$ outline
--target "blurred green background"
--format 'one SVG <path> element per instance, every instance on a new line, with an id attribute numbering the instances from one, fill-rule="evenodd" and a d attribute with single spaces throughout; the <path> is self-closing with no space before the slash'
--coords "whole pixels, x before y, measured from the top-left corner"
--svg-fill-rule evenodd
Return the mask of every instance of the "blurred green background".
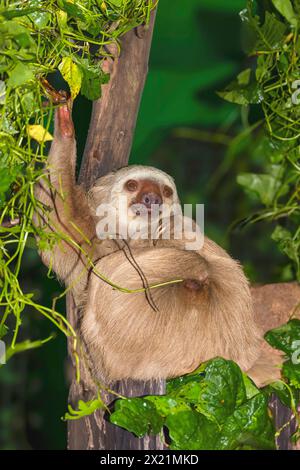
<path id="1" fill-rule="evenodd" d="M 245 5 L 245 0 L 171 0 L 160 0 L 150 60 L 150 69 L 141 104 L 130 163 L 150 164 L 162 169 L 173 175 L 177 183 L 182 203 L 205 203 L 205 230 L 207 235 L 229 250 L 234 257 L 239 258 L 252 282 L 275 282 L 289 277 L 284 268 L 286 261 L 269 238 L 273 226 L 260 224 L 241 229 L 241 224 L 230 230 L 232 223 L 247 216 L 258 204 L 249 198 L 235 182 L 238 172 L 259 170 L 264 162 L 263 155 L 247 135 L 235 138 L 241 130 L 245 117 L 239 107 L 225 102 L 216 95 L 245 65 L 248 60 L 242 50 L 243 32 L 238 13 Z M 68 392 L 66 342 L 61 334 L 42 348 L 13 357 L 0 373 L 0 449 L 62 449 L 66 447 L 66 424 L 60 420 L 66 409 Z M 22 283 L 25 291 L 35 291 L 38 301 L 51 306 L 51 299 L 63 289 L 56 280 L 47 278 L 47 271 L 41 263 L 35 250 L 28 248 L 26 252 Z M 29 309 L 24 321 L 23 338 L 44 338 L 53 332 L 51 324 Z M 92 104 L 79 97 L 74 105 L 74 117 L 79 145 L 79 153 L 82 153 Z M 63 301 L 60 305 L 60 311 L 64 311 Z"/>

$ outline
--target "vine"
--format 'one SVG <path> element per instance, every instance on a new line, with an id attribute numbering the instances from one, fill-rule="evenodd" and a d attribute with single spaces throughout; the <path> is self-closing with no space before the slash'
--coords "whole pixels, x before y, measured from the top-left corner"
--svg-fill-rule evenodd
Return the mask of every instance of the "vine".
<path id="1" fill-rule="evenodd" d="M 60 73 L 69 86 L 72 100 L 80 93 L 92 101 L 100 97 L 102 84 L 108 82 L 109 76 L 102 71 L 101 62 L 110 55 L 109 45 L 113 44 L 119 48 L 119 37 L 135 27 L 149 22 L 150 14 L 157 2 L 150 0 L 52 0 L 48 1 L 32 0 L 14 1 L 0 0 L 0 35 L 2 47 L 0 53 L 0 289 L 0 338 L 9 338 L 10 344 L 7 351 L 7 358 L 18 352 L 40 346 L 50 339 L 17 342 L 25 308 L 34 309 L 49 320 L 66 335 L 73 338 L 78 379 L 79 370 L 76 333 L 65 317 L 54 309 L 58 298 L 53 300 L 52 309 L 39 304 L 34 300 L 34 293 L 24 293 L 19 280 L 25 246 L 35 246 L 35 237 L 38 237 L 38 249 L 49 249 L 65 235 L 57 233 L 45 233 L 33 225 L 32 218 L 35 210 L 45 211 L 34 197 L 34 186 L 42 174 L 42 167 L 47 157 L 48 144 L 52 139 L 50 125 L 53 115 L 53 104 L 45 101 L 47 97 L 46 79 L 54 73 Z M 8 319 L 14 319 L 14 330 L 9 332 Z"/>

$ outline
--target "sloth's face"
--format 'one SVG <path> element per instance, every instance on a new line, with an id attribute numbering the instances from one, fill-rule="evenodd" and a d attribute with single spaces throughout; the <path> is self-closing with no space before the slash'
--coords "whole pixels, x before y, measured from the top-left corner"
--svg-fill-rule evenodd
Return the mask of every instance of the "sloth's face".
<path id="1" fill-rule="evenodd" d="M 141 166 L 129 166 L 101 178 L 90 192 L 91 198 L 92 206 L 96 208 L 96 213 L 99 217 L 99 221 L 102 228 L 98 232 L 111 234 L 128 232 L 130 237 L 141 229 L 144 233 L 148 233 L 149 229 L 155 232 L 158 223 L 164 220 L 170 219 L 180 206 L 174 181 L 169 175 L 153 167 Z M 104 230 L 104 220 L 109 228 Z"/>
<path id="2" fill-rule="evenodd" d="M 128 201 L 128 208 L 137 216 L 149 214 L 154 212 L 154 210 L 159 211 L 162 205 L 169 205 L 173 203 L 173 196 L 174 192 L 171 186 L 167 184 L 163 181 L 159 181 L 159 179 L 132 179 L 130 178 L 125 181 L 123 189 L 123 194 L 126 194 Z"/>
<path id="3" fill-rule="evenodd" d="M 110 199 L 115 207 L 121 198 L 126 198 L 127 215 L 130 219 L 134 219 L 151 216 L 161 213 L 165 210 L 170 210 L 170 208 L 179 203 L 175 184 L 172 178 L 167 174 L 162 171 L 152 167 L 140 166 L 130 166 L 119 170 L 115 174 L 115 180 L 111 192 Z M 122 213 L 126 206 L 124 204 Z"/>

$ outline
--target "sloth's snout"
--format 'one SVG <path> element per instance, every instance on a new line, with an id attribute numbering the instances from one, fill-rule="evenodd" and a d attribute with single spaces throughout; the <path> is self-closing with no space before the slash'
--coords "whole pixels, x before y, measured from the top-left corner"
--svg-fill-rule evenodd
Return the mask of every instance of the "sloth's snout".
<path id="1" fill-rule="evenodd" d="M 141 196 L 140 203 L 144 205 L 147 209 L 151 209 L 151 205 L 161 205 L 162 203 L 162 199 L 160 195 L 155 193 L 156 192 L 146 192 L 148 193 L 143 193 Z"/>

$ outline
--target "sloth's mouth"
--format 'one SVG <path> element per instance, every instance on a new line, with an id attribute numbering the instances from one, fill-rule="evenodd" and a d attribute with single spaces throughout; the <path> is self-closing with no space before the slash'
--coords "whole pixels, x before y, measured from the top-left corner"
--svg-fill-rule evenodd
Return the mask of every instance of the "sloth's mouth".
<path id="1" fill-rule="evenodd" d="M 135 203 L 130 206 L 131 211 L 135 214 L 134 215 L 143 217 L 147 216 L 152 213 L 157 214 L 155 213 L 159 214 L 160 210 L 160 206 L 159 204 L 155 204 L 150 207 L 147 207 L 146 205 L 139 203 Z"/>

